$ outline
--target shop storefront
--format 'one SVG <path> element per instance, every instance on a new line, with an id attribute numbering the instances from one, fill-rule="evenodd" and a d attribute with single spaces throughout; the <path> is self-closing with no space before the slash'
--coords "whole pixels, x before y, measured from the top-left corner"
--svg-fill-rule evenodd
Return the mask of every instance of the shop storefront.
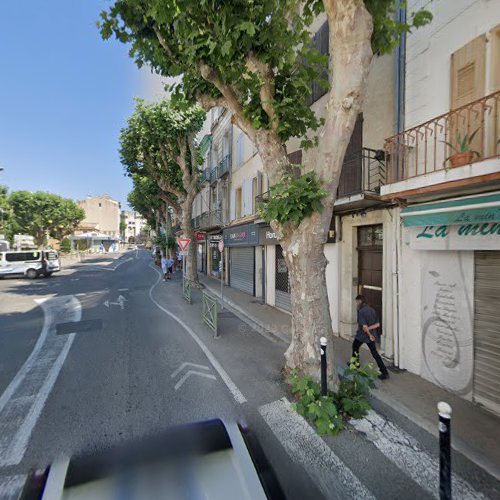
<path id="1" fill-rule="evenodd" d="M 219 242 L 222 238 L 222 233 L 216 233 L 214 234 L 207 234 L 208 251 L 207 266 L 207 274 L 215 278 L 220 279 L 220 270 L 221 254 L 218 248 Z"/>
<path id="2" fill-rule="evenodd" d="M 266 275 L 262 282 L 267 283 L 266 302 L 271 305 L 287 311 L 291 311 L 291 292 L 287 265 L 281 248 L 274 232 L 270 226 L 259 227 L 259 244 L 264 246 L 265 252 L 265 264 L 263 267 Z"/>
<path id="3" fill-rule="evenodd" d="M 247 224 L 229 229 L 223 230 L 224 246 L 228 248 L 229 268 L 229 286 L 255 296 L 255 247 L 258 243 L 258 227 L 254 224 Z"/>
<path id="4" fill-rule="evenodd" d="M 207 260 L 206 249 L 206 234 L 202 232 L 196 232 L 197 257 L 197 268 L 198 272 L 206 273 L 206 264 Z"/>
<path id="5" fill-rule="evenodd" d="M 419 297 L 414 296 L 411 287 L 406 286 L 407 292 L 402 304 L 403 309 L 413 302 L 420 314 L 421 368 L 422 376 L 466 398 L 471 399 L 500 414 L 500 385 L 494 382 L 500 379 L 500 306 L 500 192 L 418 205 L 403 209 L 401 213 L 405 227 L 403 244 L 407 258 L 403 260 L 403 267 L 418 265 L 420 270 L 420 288 L 414 287 Z M 412 279 L 409 275 L 412 271 L 408 267 L 408 279 Z"/>

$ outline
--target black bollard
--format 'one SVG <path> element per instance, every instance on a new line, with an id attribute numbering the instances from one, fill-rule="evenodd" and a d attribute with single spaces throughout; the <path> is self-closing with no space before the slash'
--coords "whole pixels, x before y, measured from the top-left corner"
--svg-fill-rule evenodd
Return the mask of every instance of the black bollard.
<path id="1" fill-rule="evenodd" d="M 321 395 L 326 397 L 327 393 L 327 364 L 326 351 L 327 341 L 325 337 L 321 337 L 320 341 L 321 363 Z"/>
<path id="2" fill-rule="evenodd" d="M 440 401 L 437 406 L 438 407 L 439 421 L 439 435 L 440 457 L 440 472 L 439 476 L 440 480 L 439 491 L 439 496 L 440 500 L 452 500 L 451 473 L 451 433 L 450 429 L 451 425 L 451 416 L 452 410 L 449 404 Z"/>

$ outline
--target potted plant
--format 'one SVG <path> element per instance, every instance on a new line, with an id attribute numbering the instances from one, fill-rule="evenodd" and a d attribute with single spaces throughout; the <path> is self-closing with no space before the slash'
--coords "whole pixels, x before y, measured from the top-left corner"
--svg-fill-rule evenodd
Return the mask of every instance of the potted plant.
<path id="1" fill-rule="evenodd" d="M 457 167 L 470 164 L 475 156 L 479 157 L 480 156 L 479 152 L 472 150 L 471 145 L 472 141 L 479 130 L 479 128 L 469 134 L 464 134 L 463 136 L 457 132 L 456 140 L 454 144 L 446 141 L 442 141 L 454 152 L 444 161 L 450 161 L 451 167 Z"/>

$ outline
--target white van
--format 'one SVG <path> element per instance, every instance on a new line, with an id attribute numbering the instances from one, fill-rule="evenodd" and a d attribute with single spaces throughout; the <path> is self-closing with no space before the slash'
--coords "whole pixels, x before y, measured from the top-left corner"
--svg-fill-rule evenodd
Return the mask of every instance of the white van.
<path id="1" fill-rule="evenodd" d="M 29 250 L 27 251 L 6 251 L 0 252 L 0 276 L 17 275 L 23 275 L 32 279 L 41 275 L 49 277 L 55 272 L 60 271 L 60 265 L 59 256 L 57 252 L 53 250 Z"/>

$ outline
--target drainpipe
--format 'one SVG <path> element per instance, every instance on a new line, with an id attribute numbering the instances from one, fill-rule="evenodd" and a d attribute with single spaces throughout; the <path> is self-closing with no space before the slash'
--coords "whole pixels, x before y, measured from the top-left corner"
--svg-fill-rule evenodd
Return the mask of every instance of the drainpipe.
<path id="1" fill-rule="evenodd" d="M 394 239 L 393 252 L 393 288 L 394 292 L 393 313 L 393 325 L 394 365 L 399 367 L 400 363 L 400 327 L 403 323 L 401 315 L 400 300 L 400 282 L 401 242 L 400 211 L 396 208 L 393 220 L 393 226 L 394 230 L 393 235 Z M 396 49 L 395 62 L 394 113 L 394 133 L 398 134 L 404 131 L 405 121 L 405 83 L 406 41 L 406 33 L 403 32 L 400 37 L 400 43 Z M 396 20 L 401 23 L 406 23 L 406 9 L 402 0 L 397 0 L 396 7 Z"/>

